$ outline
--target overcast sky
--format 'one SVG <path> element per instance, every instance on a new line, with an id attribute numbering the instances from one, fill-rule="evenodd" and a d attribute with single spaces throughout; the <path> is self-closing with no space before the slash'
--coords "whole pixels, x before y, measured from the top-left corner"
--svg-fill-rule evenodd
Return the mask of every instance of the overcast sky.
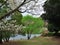
<path id="1" fill-rule="evenodd" d="M 47 0 L 39 0 L 37 4 L 38 5 L 39 3 L 40 7 L 40 10 L 37 10 L 40 12 L 37 12 L 41 14 L 39 15 L 33 15 L 33 17 L 39 17 L 43 12 L 44 14 L 44 10 L 42 6 L 45 4 L 43 3 Z M 25 15 L 30 14 L 26 12 L 21 14 L 23 14 L 23 16 L 27 16 Z"/>

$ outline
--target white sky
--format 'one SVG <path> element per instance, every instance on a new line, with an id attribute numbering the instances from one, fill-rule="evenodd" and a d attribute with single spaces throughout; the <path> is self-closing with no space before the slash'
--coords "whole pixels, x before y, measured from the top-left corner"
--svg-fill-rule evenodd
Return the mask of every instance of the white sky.
<path id="1" fill-rule="evenodd" d="M 45 4 L 43 3 L 47 0 L 38 0 L 40 1 L 36 4 L 38 5 L 39 3 L 40 7 L 40 10 L 39 11 L 40 15 L 31 15 L 34 17 L 40 17 L 41 14 L 44 13 L 44 10 L 42 6 Z M 21 14 L 24 16 L 27 16 L 25 15 L 30 14 L 26 12 Z"/>

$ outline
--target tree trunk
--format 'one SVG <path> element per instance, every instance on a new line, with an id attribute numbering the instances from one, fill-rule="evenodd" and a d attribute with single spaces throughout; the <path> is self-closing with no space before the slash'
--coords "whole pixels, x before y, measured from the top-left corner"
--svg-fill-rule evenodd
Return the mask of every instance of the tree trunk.
<path id="1" fill-rule="evenodd" d="M 0 29 L 0 43 L 2 43 L 2 31 Z"/>
<path id="2" fill-rule="evenodd" d="M 1 38 L 0 40 L 0 44 L 2 44 L 3 43 Z"/>
<path id="3" fill-rule="evenodd" d="M 30 40 L 31 34 L 26 35 L 29 37 L 27 37 L 29 41 L 29 38 Z"/>
<path id="4" fill-rule="evenodd" d="M 58 35 L 58 31 L 55 31 L 54 36 L 57 36 Z"/>
<path id="5" fill-rule="evenodd" d="M 6 42 L 9 42 L 9 38 L 6 38 Z"/>
<path id="6" fill-rule="evenodd" d="M 2 33 L 0 36 L 0 43 L 2 43 Z"/>

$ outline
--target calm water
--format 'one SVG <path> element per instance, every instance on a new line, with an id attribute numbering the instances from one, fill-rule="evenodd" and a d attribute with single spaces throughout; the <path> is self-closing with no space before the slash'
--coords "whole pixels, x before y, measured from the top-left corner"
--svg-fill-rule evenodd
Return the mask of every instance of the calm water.
<path id="1" fill-rule="evenodd" d="M 18 35 L 14 37 L 10 37 L 10 40 L 27 40 L 27 33 L 24 37 L 23 35 Z M 31 38 L 32 40 L 32 38 L 41 36 L 41 34 L 31 34 L 30 40 Z"/>

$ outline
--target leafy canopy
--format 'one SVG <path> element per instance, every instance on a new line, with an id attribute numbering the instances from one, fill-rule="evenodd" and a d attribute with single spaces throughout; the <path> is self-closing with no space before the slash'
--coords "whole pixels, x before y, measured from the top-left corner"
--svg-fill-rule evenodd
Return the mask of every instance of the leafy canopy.
<path id="1" fill-rule="evenodd" d="M 31 33 L 40 33 L 40 29 L 44 26 L 44 20 L 43 22 L 42 18 L 35 18 L 31 16 L 27 15 L 28 16 L 23 17 L 22 22 L 23 23 L 25 27 L 24 30 L 27 31 L 31 31 Z"/>
<path id="2" fill-rule="evenodd" d="M 14 12 L 14 14 L 12 16 L 12 20 L 16 20 L 16 24 L 20 24 L 19 25 L 23 22 L 21 22 L 22 18 L 22 14 L 19 12 L 18 11 Z"/>
<path id="3" fill-rule="evenodd" d="M 60 20 L 59 22 L 60 18 L 60 0 L 47 0 L 44 5 L 43 8 L 44 6 L 44 10 L 46 13 L 42 15 L 42 18 L 46 20 L 48 20 L 48 22 L 50 26 L 49 27 L 50 27 L 54 30 L 53 31 L 57 30 L 55 31 L 59 31 L 60 29 Z M 50 24 L 54 25 L 53 26 L 52 28 Z M 55 27 L 55 28 L 54 29 L 54 27 Z M 50 29 L 51 28 L 49 28 L 49 29 Z"/>

